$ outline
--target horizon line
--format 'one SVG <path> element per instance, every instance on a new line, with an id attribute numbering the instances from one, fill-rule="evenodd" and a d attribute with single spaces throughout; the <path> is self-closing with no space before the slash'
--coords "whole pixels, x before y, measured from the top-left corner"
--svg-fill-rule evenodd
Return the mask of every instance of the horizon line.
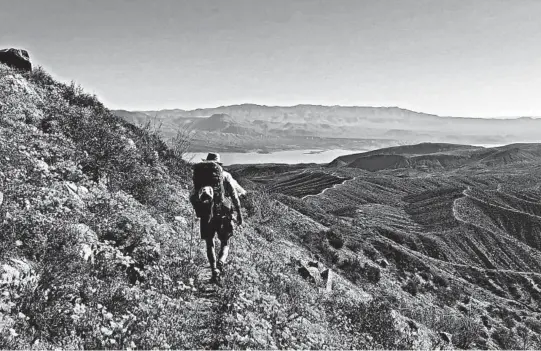
<path id="1" fill-rule="evenodd" d="M 292 108 L 304 106 L 338 108 L 366 108 L 389 109 L 398 109 L 420 114 L 443 118 L 483 119 L 511 120 L 522 119 L 540 119 L 541 116 L 487 116 L 483 117 L 479 116 L 460 116 L 440 115 L 431 113 L 423 112 L 397 106 L 383 106 L 361 105 L 327 105 L 308 103 L 301 103 L 293 105 L 270 105 L 244 102 L 246 103 L 239 103 L 228 105 L 223 105 L 211 107 L 200 107 L 192 109 L 174 108 L 152 109 L 131 110 L 120 108 L 110 110 L 115 111 L 138 112 L 144 113 L 166 111 L 175 111 L 194 112 L 200 110 L 205 110 L 244 106 L 249 105 L 267 108 Z"/>

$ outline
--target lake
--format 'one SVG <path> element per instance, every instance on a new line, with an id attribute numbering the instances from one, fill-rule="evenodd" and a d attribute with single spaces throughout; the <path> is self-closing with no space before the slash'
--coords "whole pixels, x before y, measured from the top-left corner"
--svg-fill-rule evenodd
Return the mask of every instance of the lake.
<path id="1" fill-rule="evenodd" d="M 353 150 L 341 149 L 319 150 L 295 150 L 279 151 L 267 154 L 263 153 L 251 152 L 246 153 L 224 152 L 220 153 L 222 161 L 224 165 L 241 164 L 283 163 L 288 164 L 311 163 L 329 163 L 339 156 L 370 151 L 374 149 L 364 149 Z M 184 157 L 185 160 L 195 162 L 207 157 L 207 153 L 187 153 Z M 472 146 L 493 147 L 502 146 L 502 144 L 477 144 Z"/>
<path id="2" fill-rule="evenodd" d="M 329 150 L 293 150 L 281 151 L 265 154 L 255 152 L 239 153 L 224 152 L 220 153 L 221 159 L 224 165 L 241 164 L 281 163 L 289 164 L 308 163 L 329 163 L 339 156 L 368 151 L 367 149 L 353 150 L 335 149 Z M 207 153 L 189 153 L 184 156 L 185 160 L 195 162 L 207 157 Z"/>

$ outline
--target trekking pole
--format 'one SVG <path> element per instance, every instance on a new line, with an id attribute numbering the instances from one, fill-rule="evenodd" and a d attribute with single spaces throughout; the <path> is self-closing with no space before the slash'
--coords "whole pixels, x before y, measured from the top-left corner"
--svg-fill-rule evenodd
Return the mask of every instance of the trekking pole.
<path id="1" fill-rule="evenodd" d="M 195 212 L 192 208 L 192 229 L 190 233 L 190 261 L 193 262 L 193 238 L 195 231 L 195 225 L 196 219 Z"/>

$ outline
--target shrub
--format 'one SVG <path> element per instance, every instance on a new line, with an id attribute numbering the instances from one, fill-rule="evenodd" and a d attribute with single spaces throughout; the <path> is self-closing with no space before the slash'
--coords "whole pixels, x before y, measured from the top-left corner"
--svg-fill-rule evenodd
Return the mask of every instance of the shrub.
<path id="1" fill-rule="evenodd" d="M 278 202 L 271 193 L 264 188 L 260 188 L 259 190 L 250 192 L 247 195 L 246 200 L 242 202 L 244 206 L 247 210 L 249 216 L 260 223 L 267 223 L 277 219 L 282 211 Z"/>
<path id="2" fill-rule="evenodd" d="M 365 256 L 366 256 L 373 261 L 374 261 L 378 258 L 379 254 L 377 250 L 372 247 L 374 246 L 368 245 L 370 246 L 363 247 L 363 252 Z"/>
<path id="3" fill-rule="evenodd" d="M 363 248 L 363 246 L 360 241 L 354 240 L 348 240 L 345 244 L 347 248 L 356 253 L 359 253 Z"/>
<path id="4" fill-rule="evenodd" d="M 492 337 L 502 349 L 510 350 L 513 349 L 519 349 L 520 347 L 519 343 L 516 337 L 514 332 L 512 330 L 502 326 L 495 328 L 492 334 Z"/>
<path id="5" fill-rule="evenodd" d="M 402 289 L 407 292 L 411 294 L 412 296 L 416 296 L 419 291 L 420 285 L 421 284 L 419 279 L 415 276 L 415 277 L 408 279 L 408 280 L 405 285 L 402 286 Z"/>
<path id="6" fill-rule="evenodd" d="M 345 242 L 343 234 L 336 228 L 332 228 L 332 229 L 326 232 L 327 240 L 329 241 L 330 245 L 336 249 L 340 249 L 344 246 L 344 242 Z"/>
<path id="7" fill-rule="evenodd" d="M 354 256 L 355 257 L 349 257 L 339 264 L 339 268 L 343 271 L 346 277 L 351 281 L 355 283 L 359 282 L 363 278 L 364 266 L 362 262 L 358 258 Z"/>
<path id="8" fill-rule="evenodd" d="M 404 315 L 425 325 L 429 328 L 437 332 L 445 332 L 451 334 L 453 345 L 462 349 L 470 349 L 478 339 L 483 328 L 481 323 L 469 316 L 461 316 L 444 309 L 429 306 L 426 308 L 407 309 L 403 310 Z"/>
<path id="9" fill-rule="evenodd" d="M 371 265 L 367 263 L 364 266 L 364 273 L 368 280 L 373 283 L 377 283 L 380 281 L 381 277 L 381 271 L 379 267 Z"/>
<path id="10" fill-rule="evenodd" d="M 171 149 L 173 154 L 177 159 L 181 160 L 189 150 L 195 135 L 193 131 L 192 131 L 187 127 L 179 127 L 176 132 L 175 136 L 171 140 Z"/>
<path id="11" fill-rule="evenodd" d="M 449 286 L 449 282 L 448 281 L 445 277 L 435 274 L 433 277 L 433 283 L 440 287 L 446 288 Z"/>
<path id="12" fill-rule="evenodd" d="M 256 232 L 269 242 L 273 242 L 275 239 L 275 233 L 272 229 L 267 226 L 263 225 L 261 225 L 255 228 Z"/>

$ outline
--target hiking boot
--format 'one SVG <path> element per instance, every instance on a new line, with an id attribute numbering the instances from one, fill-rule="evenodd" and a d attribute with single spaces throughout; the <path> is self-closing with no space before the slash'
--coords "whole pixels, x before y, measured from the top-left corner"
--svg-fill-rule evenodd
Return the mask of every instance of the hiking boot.
<path id="1" fill-rule="evenodd" d="M 212 272 L 212 276 L 210 282 L 213 283 L 219 283 L 220 281 L 220 270 L 218 269 L 213 269 Z"/>

